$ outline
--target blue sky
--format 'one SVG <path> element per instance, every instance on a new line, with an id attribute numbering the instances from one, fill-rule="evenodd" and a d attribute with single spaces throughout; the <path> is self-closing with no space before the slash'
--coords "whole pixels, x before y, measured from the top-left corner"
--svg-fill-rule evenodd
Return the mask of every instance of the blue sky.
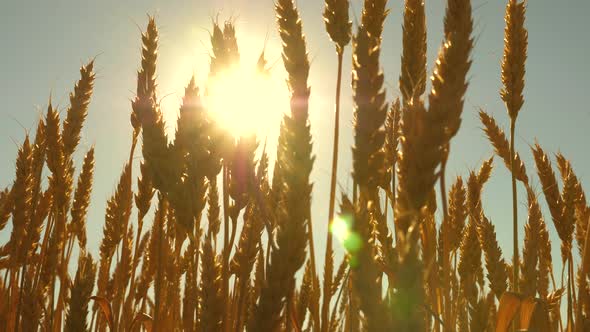
<path id="1" fill-rule="evenodd" d="M 160 30 L 160 54 L 158 71 L 159 93 L 167 119 L 174 120 L 184 88 L 193 73 L 202 78 L 207 75 L 211 18 L 219 13 L 220 20 L 235 16 L 240 47 L 244 60 L 255 61 L 268 35 L 267 57 L 274 65 L 274 75 L 284 75 L 280 58 L 280 45 L 274 22 L 272 0 L 114 1 L 15 1 L 5 0 L 0 3 L 0 41 L 0 93 L 2 100 L 0 117 L 0 188 L 9 185 L 13 181 L 15 153 L 26 132 L 34 130 L 36 121 L 46 109 L 49 95 L 62 111 L 68 107 L 68 95 L 79 75 L 78 67 L 96 56 L 96 73 L 95 90 L 77 157 L 80 165 L 82 154 L 92 145 L 96 146 L 95 184 L 88 219 L 89 246 L 95 253 L 101 238 L 106 200 L 114 190 L 130 145 L 131 129 L 129 122 L 130 103 L 135 87 L 135 75 L 140 59 L 140 29 L 144 29 L 148 14 L 155 14 Z M 590 3 L 584 0 L 556 1 L 539 0 L 528 3 L 526 27 L 530 31 L 524 106 L 519 116 L 516 143 L 532 175 L 534 170 L 529 146 L 537 139 L 548 152 L 560 151 L 570 159 L 583 184 L 587 184 L 590 173 L 590 157 L 587 152 L 590 111 L 585 100 L 590 67 L 587 62 L 590 51 L 589 24 L 587 20 Z M 505 2 L 473 0 L 476 45 L 461 129 L 453 142 L 447 176 L 449 183 L 455 175 L 465 175 L 492 154 L 492 148 L 483 136 L 477 116 L 478 107 L 487 110 L 506 128 L 507 116 L 499 95 Z M 323 2 L 318 0 L 298 0 L 312 62 L 310 80 L 312 91 L 310 114 L 316 161 L 312 177 L 314 184 L 313 219 L 320 255 L 326 227 L 333 116 L 333 99 L 336 67 L 334 49 L 325 32 L 322 17 Z M 484 210 L 495 225 L 506 258 L 511 256 L 511 212 L 510 179 L 499 159 L 484 195 Z M 397 83 L 401 50 L 401 0 L 389 1 L 390 15 L 386 21 L 381 62 L 386 78 L 386 87 L 389 100 L 399 95 Z M 352 142 L 352 107 L 350 103 L 350 47 L 345 56 L 341 149 L 339 183 L 344 189 L 350 189 L 350 146 Z M 427 1 L 428 49 L 428 67 L 430 71 L 442 39 L 442 22 L 445 1 Z M 521 194 L 519 200 L 521 227 L 525 219 L 526 197 Z M 358 17 L 362 1 L 352 0 L 352 17 Z M 554 240 L 558 238 L 545 208 L 545 217 Z M 0 244 L 8 238 L 7 229 L 0 233 Z M 558 258 L 558 242 L 554 242 L 554 257 Z M 537 177 L 533 176 L 536 189 L 541 189 Z"/>

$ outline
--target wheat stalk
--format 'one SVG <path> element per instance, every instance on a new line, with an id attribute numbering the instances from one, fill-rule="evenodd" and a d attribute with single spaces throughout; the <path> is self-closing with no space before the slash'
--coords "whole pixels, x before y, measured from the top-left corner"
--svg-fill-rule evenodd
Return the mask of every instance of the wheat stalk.
<path id="1" fill-rule="evenodd" d="M 514 279 L 513 289 L 518 291 L 519 279 L 518 225 L 517 202 L 516 178 L 513 170 L 515 169 L 515 149 L 514 144 L 515 128 L 517 116 L 524 102 L 522 94 L 524 87 L 524 79 L 528 32 L 524 27 L 525 11 L 525 2 L 518 3 L 517 0 L 509 0 L 506 8 L 505 21 L 506 23 L 504 53 L 502 63 L 502 74 L 501 76 L 503 87 L 500 92 L 502 99 L 505 103 L 510 119 L 510 168 L 512 172 L 513 219 L 513 249 Z"/>
<path id="2" fill-rule="evenodd" d="M 323 16 L 327 32 L 332 40 L 336 45 L 337 59 L 338 63 L 337 70 L 335 103 L 333 148 L 329 203 L 328 222 L 329 231 L 327 232 L 325 257 L 324 266 L 323 300 L 321 310 L 321 324 L 320 331 L 327 332 L 330 324 L 328 314 L 330 304 L 331 294 L 330 290 L 332 286 L 333 262 L 332 234 L 330 229 L 334 217 L 336 190 L 336 183 L 339 151 L 340 119 L 340 103 L 342 76 L 343 58 L 344 48 L 350 43 L 352 31 L 352 24 L 349 19 L 349 0 L 326 0 Z"/>

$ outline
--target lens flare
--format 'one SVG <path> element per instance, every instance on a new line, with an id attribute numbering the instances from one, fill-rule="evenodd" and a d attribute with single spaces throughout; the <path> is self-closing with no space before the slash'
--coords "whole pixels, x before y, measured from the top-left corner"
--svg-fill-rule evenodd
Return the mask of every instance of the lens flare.
<path id="1" fill-rule="evenodd" d="M 330 227 L 330 231 L 349 253 L 353 254 L 358 251 L 361 247 L 362 243 L 359 235 L 351 230 L 353 221 L 350 216 L 341 215 L 335 217 Z"/>

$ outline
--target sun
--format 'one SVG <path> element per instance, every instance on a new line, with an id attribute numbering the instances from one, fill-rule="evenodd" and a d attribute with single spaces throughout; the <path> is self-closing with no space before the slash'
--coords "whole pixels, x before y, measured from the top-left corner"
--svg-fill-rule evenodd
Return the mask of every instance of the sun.
<path id="1" fill-rule="evenodd" d="M 219 73 L 208 81 L 205 99 L 206 106 L 213 118 L 224 128 L 235 137 L 254 134 L 260 138 L 267 136 L 279 126 L 286 104 L 288 107 L 288 99 L 284 82 L 276 79 L 270 74 L 261 73 L 255 66 L 248 68 L 241 66 L 234 66 Z"/>

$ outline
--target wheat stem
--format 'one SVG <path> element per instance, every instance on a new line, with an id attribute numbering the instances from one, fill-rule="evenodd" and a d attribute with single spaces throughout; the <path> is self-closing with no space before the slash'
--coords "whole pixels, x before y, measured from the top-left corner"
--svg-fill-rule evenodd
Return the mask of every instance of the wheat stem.
<path id="1" fill-rule="evenodd" d="M 515 125 L 516 119 L 512 117 L 510 127 L 510 147 L 511 169 L 512 191 L 513 224 L 513 291 L 518 292 L 519 288 L 519 264 L 520 266 L 518 243 L 518 224 L 517 201 L 517 196 L 516 179 L 514 171 L 515 163 L 515 149 L 514 145 Z"/>
<path id="2" fill-rule="evenodd" d="M 228 306 L 229 300 L 228 301 L 229 277 L 229 259 L 231 248 L 229 245 L 229 186 L 228 180 L 229 174 L 228 168 L 225 161 L 222 169 L 223 175 L 222 181 L 223 191 L 222 193 L 223 197 L 224 231 L 223 237 L 224 243 L 222 254 L 222 292 L 221 290 L 222 303 L 224 310 L 224 316 L 229 314 Z M 222 325 L 222 329 L 224 332 L 229 325 L 228 319 L 223 319 Z"/>
<path id="3" fill-rule="evenodd" d="M 164 220 L 164 216 L 160 217 L 162 218 L 157 218 L 157 223 L 156 227 L 157 235 L 157 246 L 156 269 L 156 276 L 154 290 L 155 303 L 154 308 L 154 330 L 159 332 L 160 320 L 161 294 L 162 282 L 162 274 L 163 270 L 162 265 L 162 251 Z M 160 210 L 166 204 L 160 203 Z M 161 211 L 162 215 L 166 215 L 166 211 Z M 162 200 L 166 198 L 160 197 L 159 199 Z"/>
<path id="4" fill-rule="evenodd" d="M 331 296 L 331 287 L 333 266 L 328 266 L 327 261 L 332 262 L 333 248 L 332 250 L 333 239 L 331 227 L 334 217 L 337 174 L 337 169 L 339 150 L 339 133 L 340 103 L 343 57 L 343 50 L 338 49 L 337 55 L 338 59 L 338 63 L 336 89 L 334 123 L 334 131 L 331 180 L 330 185 L 330 195 L 328 221 L 328 229 L 326 243 L 326 248 L 324 272 L 324 297 L 322 305 L 322 328 L 325 330 L 329 325 L 328 319 L 329 307 Z"/>

